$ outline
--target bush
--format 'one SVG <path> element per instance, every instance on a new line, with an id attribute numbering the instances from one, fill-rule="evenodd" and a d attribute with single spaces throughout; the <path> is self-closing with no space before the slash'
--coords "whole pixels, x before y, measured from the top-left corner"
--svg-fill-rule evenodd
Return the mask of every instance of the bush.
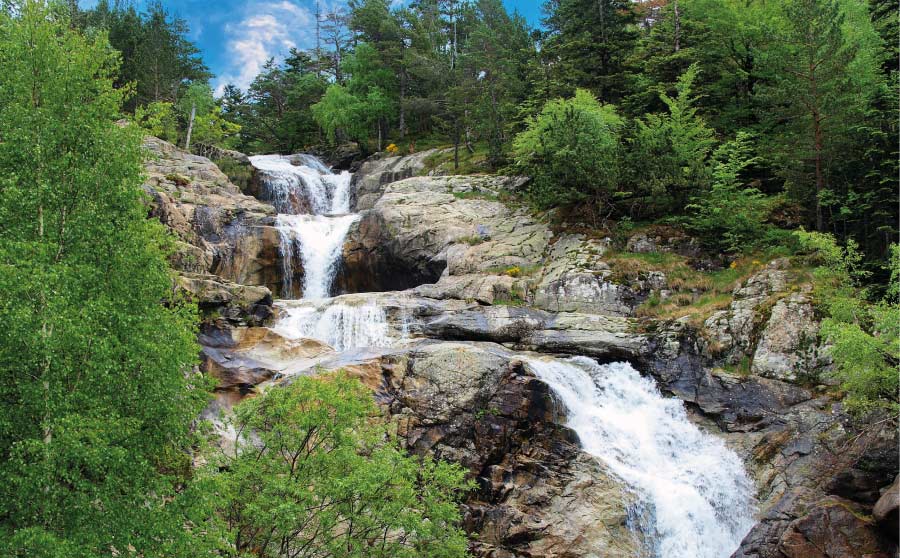
<path id="1" fill-rule="evenodd" d="M 543 209 L 585 202 L 596 204 L 611 197 L 617 188 L 620 133 L 623 122 L 611 105 L 602 105 L 589 91 L 578 89 L 572 99 L 556 99 L 548 102 L 537 117 L 529 119 L 527 128 L 513 140 L 513 153 L 516 163 L 524 173 L 533 177 L 528 196 L 536 206 Z"/>
<path id="2" fill-rule="evenodd" d="M 711 191 L 693 199 L 687 208 L 689 215 L 685 221 L 686 228 L 701 239 L 708 248 L 729 253 L 739 253 L 757 248 L 769 228 L 764 222 L 769 210 L 769 200 L 755 188 L 741 186 L 740 173 L 759 159 L 752 156 L 748 134 L 740 132 L 734 140 L 719 147 L 714 153 L 713 182 Z"/>
<path id="3" fill-rule="evenodd" d="M 221 504 L 237 554 L 262 557 L 291 556 L 300 558 L 324 556 L 339 558 L 461 558 L 466 556 L 467 539 L 458 526 L 460 518 L 458 497 L 468 485 L 464 480 L 464 470 L 458 466 L 406 454 L 380 421 L 370 392 L 357 381 L 341 375 L 321 378 L 299 377 L 290 385 L 270 389 L 265 396 L 250 399 L 237 407 L 234 425 L 238 436 L 233 453 L 216 465 L 222 472 L 224 498 Z"/>
<path id="4" fill-rule="evenodd" d="M 822 322 L 821 335 L 829 344 L 829 353 L 834 363 L 834 376 L 839 379 L 846 394 L 846 405 L 851 412 L 862 414 L 879 409 L 885 409 L 893 413 L 898 413 L 898 390 L 900 386 L 896 367 L 900 359 L 900 307 L 890 295 L 900 289 L 900 275 L 893 272 L 887 298 L 873 304 L 865 300 L 865 291 L 857 288 L 857 283 L 867 276 L 860 268 L 862 257 L 851 239 L 846 247 L 839 246 L 832 235 L 812 232 L 798 231 L 797 235 L 801 244 L 820 265 L 815 269 L 816 293 L 820 305 L 828 316 Z M 900 246 L 894 244 L 891 248 L 893 270 L 900 266 Z"/>

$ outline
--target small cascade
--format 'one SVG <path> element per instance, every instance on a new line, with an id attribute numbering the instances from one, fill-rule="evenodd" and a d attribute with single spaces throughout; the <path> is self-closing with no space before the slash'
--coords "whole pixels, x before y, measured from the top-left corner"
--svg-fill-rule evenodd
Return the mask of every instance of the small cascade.
<path id="1" fill-rule="evenodd" d="M 302 293 L 304 299 L 322 299 L 329 296 L 332 282 L 339 266 L 344 240 L 351 226 L 360 218 L 357 214 L 337 216 L 303 215 L 279 215 L 275 221 L 281 237 L 281 250 L 283 270 L 283 290 L 286 295 L 293 291 L 293 258 L 296 253 L 301 259 L 304 272 Z"/>
<path id="2" fill-rule="evenodd" d="M 644 508 L 637 514 L 646 520 L 640 527 L 655 558 L 728 558 L 753 525 L 753 486 L 740 459 L 717 438 L 704 433 L 688 420 L 681 400 L 662 397 L 652 381 L 643 377 L 627 363 L 600 365 L 587 358 L 577 357 L 565 361 L 529 357 L 528 365 L 538 377 L 549 385 L 567 409 L 568 424 L 578 435 L 584 450 L 598 458 L 636 492 Z"/>
<path id="3" fill-rule="evenodd" d="M 291 297 L 293 292 L 294 263 L 298 256 L 303 265 L 304 277 L 302 295 L 304 299 L 321 299 L 329 296 L 332 282 L 339 265 L 343 244 L 351 226 L 360 217 L 348 214 L 350 209 L 350 172 L 334 174 L 316 158 L 310 155 L 262 155 L 249 158 L 259 173 L 265 198 L 273 204 L 279 212 L 275 222 L 279 232 L 283 274 L 282 297 Z"/>
<path id="4" fill-rule="evenodd" d="M 320 306 L 313 304 L 292 306 L 285 309 L 282 317 L 273 329 L 278 333 L 290 339 L 306 338 L 320 341 L 329 345 L 339 352 L 355 348 L 392 346 L 400 340 L 393 332 L 383 308 L 372 302 L 355 305 L 338 302 Z"/>
<path id="5" fill-rule="evenodd" d="M 251 156 L 251 163 L 259 172 L 264 189 L 263 197 L 274 205 L 278 213 L 291 214 L 347 214 L 350 208 L 349 189 L 351 174 L 345 171 L 335 175 L 316 158 L 310 155 L 296 155 L 290 156 L 272 155 Z"/>

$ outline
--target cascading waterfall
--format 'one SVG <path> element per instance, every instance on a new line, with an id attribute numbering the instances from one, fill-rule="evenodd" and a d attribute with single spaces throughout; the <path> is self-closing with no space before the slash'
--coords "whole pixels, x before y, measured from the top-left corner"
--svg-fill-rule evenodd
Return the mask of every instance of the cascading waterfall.
<path id="1" fill-rule="evenodd" d="M 646 552 L 657 558 L 727 558 L 753 525 L 753 486 L 739 458 L 716 438 L 701 431 L 689 421 L 681 400 L 663 397 L 651 380 L 641 377 L 627 362 L 602 365 L 581 356 L 564 360 L 528 355 L 525 360 L 537 376 L 549 385 L 567 409 L 568 425 L 577 432 L 584 450 L 595 457 L 632 489 L 639 503 L 631 515 L 641 523 L 632 527 L 645 536 Z M 333 174 L 314 157 L 269 155 L 250 158 L 262 178 L 265 193 L 280 213 L 275 220 L 281 237 L 285 297 L 291 297 L 294 258 L 301 258 L 304 272 L 302 300 L 284 304 L 274 331 L 290 339 L 316 339 L 341 352 L 359 348 L 396 346 L 407 338 L 407 324 L 389 320 L 377 299 L 362 294 L 328 299 L 347 233 L 359 216 L 350 213 L 349 173 Z"/>
<path id="2" fill-rule="evenodd" d="M 350 172 L 334 174 L 312 155 L 283 156 L 279 155 L 251 156 L 251 162 L 259 171 L 266 195 L 279 212 L 275 222 L 280 234 L 280 248 L 283 270 L 283 296 L 290 297 L 293 292 L 293 263 L 298 256 L 303 264 L 304 276 L 302 295 L 304 299 L 321 299 L 329 296 L 332 283 L 339 263 L 344 240 L 352 224 L 359 219 L 359 215 L 348 215 L 350 208 Z"/>
<path id="3" fill-rule="evenodd" d="M 662 397 L 652 381 L 643 377 L 626 362 L 602 365 L 581 356 L 567 360 L 528 358 L 528 365 L 540 379 L 549 385 L 567 409 L 567 423 L 578 435 L 584 450 L 599 459 L 635 491 L 643 506 L 647 525 L 642 526 L 655 558 L 728 558 L 753 525 L 753 486 L 739 458 L 718 439 L 704 433 L 688 420 L 681 400 Z"/>
<path id="4" fill-rule="evenodd" d="M 264 195 L 275 207 L 279 213 L 291 214 L 308 213 L 319 215 L 328 214 L 343 214 L 349 212 L 349 184 L 351 176 L 349 172 L 333 173 L 316 158 L 310 155 L 283 156 L 279 155 L 261 155 L 250 157 L 252 165 L 259 171 L 265 191 Z M 308 205 L 308 211 L 303 210 Z"/>
<path id="5" fill-rule="evenodd" d="M 364 347 L 388 347 L 397 343 L 400 339 L 392 333 L 384 309 L 371 302 L 355 305 L 339 303 L 328 303 L 323 307 L 313 304 L 294 306 L 285 309 L 282 317 L 273 329 L 278 333 L 290 339 L 306 338 L 318 340 L 329 345 L 338 351 Z"/>
<path id="6" fill-rule="evenodd" d="M 287 295 L 292 292 L 293 286 L 292 276 L 293 254 L 298 252 L 304 271 L 302 294 L 304 299 L 320 299 L 328 297 L 331 286 L 340 261 L 344 240 L 352 224 L 359 219 L 359 215 L 328 216 L 314 215 L 279 215 L 275 221 L 281 236 L 282 263 L 284 271 L 284 291 Z"/>

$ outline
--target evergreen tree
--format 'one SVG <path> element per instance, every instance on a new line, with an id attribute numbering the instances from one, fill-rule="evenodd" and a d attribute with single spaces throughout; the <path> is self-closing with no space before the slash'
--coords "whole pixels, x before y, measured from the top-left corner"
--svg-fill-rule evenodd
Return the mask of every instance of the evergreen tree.
<path id="1" fill-rule="evenodd" d="M 698 114 L 693 91 L 693 84 L 699 72 L 699 65 L 692 65 L 678 80 L 676 86 L 677 95 L 673 98 L 661 93 L 661 98 L 668 110 L 664 113 L 647 115 L 644 119 L 637 120 L 630 153 L 629 169 L 634 190 L 631 195 L 646 202 L 646 212 L 654 216 L 682 213 L 690 197 L 702 192 L 709 186 L 710 180 L 708 157 L 715 144 L 714 132 Z"/>
<path id="2" fill-rule="evenodd" d="M 548 15 L 544 22 L 546 34 L 542 44 L 541 52 L 550 68 L 551 84 L 547 91 L 553 96 L 570 94 L 576 87 L 590 90 L 603 102 L 618 102 L 628 90 L 631 71 L 628 66 L 628 60 L 635 47 L 637 39 L 636 15 L 631 1 L 625 0 L 548 0 L 544 8 Z"/>
<path id="3" fill-rule="evenodd" d="M 860 43 L 848 40 L 845 24 L 846 14 L 837 0 L 791 0 L 781 6 L 780 48 L 773 54 L 768 81 L 762 92 L 764 102 L 761 109 L 768 124 L 775 151 L 772 156 L 796 197 L 807 207 L 814 208 L 812 221 L 819 232 L 826 229 L 825 203 L 832 185 L 831 172 L 841 150 L 847 147 L 850 126 L 862 120 L 873 91 L 874 75 L 866 65 L 865 52 L 860 49 Z"/>

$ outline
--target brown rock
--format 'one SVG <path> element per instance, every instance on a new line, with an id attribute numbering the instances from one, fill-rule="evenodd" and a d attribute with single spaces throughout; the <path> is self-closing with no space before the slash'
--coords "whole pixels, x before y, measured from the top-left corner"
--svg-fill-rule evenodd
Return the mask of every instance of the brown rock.
<path id="1" fill-rule="evenodd" d="M 875 505 L 872 513 L 873 517 L 886 532 L 891 533 L 896 539 L 900 525 L 900 513 L 897 512 L 900 507 L 900 475 L 894 481 L 884 492 Z"/>
<path id="2" fill-rule="evenodd" d="M 849 502 L 836 498 L 832 498 L 818 503 L 807 515 L 794 521 L 781 537 L 779 548 L 786 558 L 891 558 L 891 553 L 874 526 L 873 522 L 864 518 Z"/>

